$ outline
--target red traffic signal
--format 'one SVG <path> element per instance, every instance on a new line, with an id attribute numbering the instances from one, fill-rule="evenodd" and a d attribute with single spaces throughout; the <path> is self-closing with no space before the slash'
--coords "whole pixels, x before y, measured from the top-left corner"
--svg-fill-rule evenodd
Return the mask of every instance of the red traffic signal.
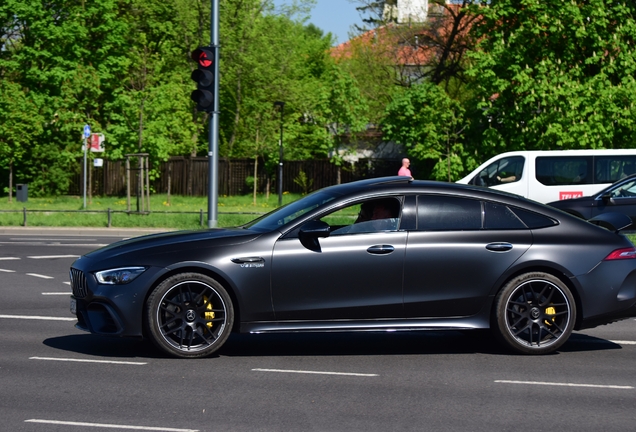
<path id="1" fill-rule="evenodd" d="M 197 48 L 196 50 L 192 51 L 191 56 L 192 59 L 200 65 L 198 66 L 205 68 L 209 68 L 213 65 L 214 59 L 214 54 L 211 48 Z"/>
<path id="2" fill-rule="evenodd" d="M 197 89 L 191 93 L 191 98 L 197 105 L 197 109 L 200 111 L 212 112 L 214 108 L 214 61 L 215 57 L 213 47 L 201 47 L 191 52 L 191 58 L 198 64 L 198 68 L 192 72 L 191 77 L 197 84 Z"/>

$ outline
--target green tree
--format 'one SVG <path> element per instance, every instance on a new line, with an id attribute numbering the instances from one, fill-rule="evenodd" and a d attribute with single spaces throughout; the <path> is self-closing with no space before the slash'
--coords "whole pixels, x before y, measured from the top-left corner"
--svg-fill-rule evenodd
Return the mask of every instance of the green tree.
<path id="1" fill-rule="evenodd" d="M 403 90 L 387 107 L 386 114 L 382 124 L 383 135 L 385 139 L 392 140 L 405 146 L 410 157 L 420 159 L 431 159 L 436 161 L 432 174 L 435 179 L 452 181 L 459 178 L 464 169 L 463 162 L 467 156 L 462 143 L 462 133 L 465 127 L 464 118 L 464 109 L 458 102 L 450 98 L 441 87 L 430 82 L 425 82 Z"/>
<path id="2" fill-rule="evenodd" d="M 628 148 L 635 147 L 636 57 L 636 4 L 632 2 L 618 2 L 606 0 L 494 0 L 474 12 L 484 17 L 475 35 L 482 39 L 478 50 L 472 55 L 474 65 L 470 72 L 474 80 L 477 99 L 473 116 L 476 128 L 470 133 L 481 160 L 502 151 L 525 149 Z"/>

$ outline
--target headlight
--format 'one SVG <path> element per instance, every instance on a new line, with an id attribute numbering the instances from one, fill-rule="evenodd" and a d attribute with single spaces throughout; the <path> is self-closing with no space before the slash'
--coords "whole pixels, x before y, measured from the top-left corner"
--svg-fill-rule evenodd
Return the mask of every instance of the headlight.
<path id="1" fill-rule="evenodd" d="M 104 284 L 121 285 L 126 284 L 134 280 L 138 276 L 143 273 L 147 269 L 144 267 L 128 267 L 126 268 L 122 268 L 112 269 L 96 272 L 95 275 L 97 279 L 100 284 Z"/>

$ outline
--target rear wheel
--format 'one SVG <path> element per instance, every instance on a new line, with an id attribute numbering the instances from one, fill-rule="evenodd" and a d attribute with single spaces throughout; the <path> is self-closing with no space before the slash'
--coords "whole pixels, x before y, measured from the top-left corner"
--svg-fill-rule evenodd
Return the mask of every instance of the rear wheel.
<path id="1" fill-rule="evenodd" d="M 536 272 L 523 274 L 510 281 L 502 290 L 497 297 L 495 305 L 495 331 L 500 340 L 511 349 L 519 353 L 528 354 L 546 354 L 557 350 L 571 335 L 576 318 L 576 308 L 574 299 L 569 289 L 558 278 L 546 273 Z"/>
<path id="2" fill-rule="evenodd" d="M 220 348 L 227 339 L 231 331 L 234 317 L 233 305 L 227 291 L 214 279 L 198 273 L 183 273 L 172 276 L 164 281 L 151 293 L 146 304 L 146 316 L 152 341 L 162 350 L 177 357 L 192 358 L 208 356 Z"/>

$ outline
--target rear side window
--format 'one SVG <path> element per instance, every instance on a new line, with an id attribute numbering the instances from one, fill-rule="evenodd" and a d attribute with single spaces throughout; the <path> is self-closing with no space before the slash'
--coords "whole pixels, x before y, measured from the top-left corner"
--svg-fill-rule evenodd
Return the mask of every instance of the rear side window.
<path id="1" fill-rule="evenodd" d="M 504 204 L 473 199 L 447 196 L 423 195 L 418 197 L 417 210 L 417 229 L 421 231 L 457 231 L 480 230 L 524 230 L 530 228 L 538 228 L 555 225 L 555 221 L 537 213 L 510 207 Z"/>
<path id="2" fill-rule="evenodd" d="M 493 230 L 518 229 L 526 229 L 526 227 L 522 221 L 506 206 L 498 203 L 484 202 L 484 229 Z"/>
<path id="3" fill-rule="evenodd" d="M 523 222 L 528 228 L 533 229 L 542 228 L 557 225 L 557 221 L 554 220 L 546 216 L 533 212 L 514 207 L 510 208 Z"/>
<path id="4" fill-rule="evenodd" d="M 418 230 L 429 231 L 462 230 L 477 230 L 481 229 L 482 223 L 482 212 L 481 201 L 454 197 L 426 195 L 428 196 L 418 196 Z"/>

